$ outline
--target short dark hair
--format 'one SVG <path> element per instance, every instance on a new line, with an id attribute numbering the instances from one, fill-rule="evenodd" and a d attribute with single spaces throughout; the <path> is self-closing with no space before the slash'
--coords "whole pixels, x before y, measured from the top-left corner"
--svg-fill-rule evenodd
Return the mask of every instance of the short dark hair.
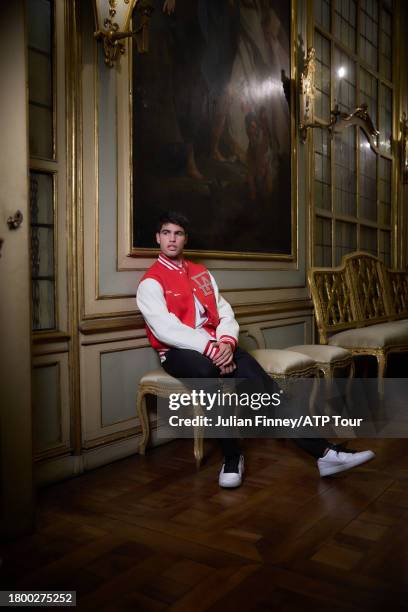
<path id="1" fill-rule="evenodd" d="M 176 224 L 183 228 L 186 234 L 188 233 L 190 223 L 187 217 L 183 214 L 176 211 L 167 211 L 159 217 L 156 230 L 159 233 L 164 225 L 170 223 Z"/>

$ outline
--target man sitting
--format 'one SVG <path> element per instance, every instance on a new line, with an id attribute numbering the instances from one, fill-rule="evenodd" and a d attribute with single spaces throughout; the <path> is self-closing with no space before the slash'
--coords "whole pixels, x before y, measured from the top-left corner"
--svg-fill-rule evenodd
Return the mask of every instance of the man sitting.
<path id="1" fill-rule="evenodd" d="M 253 357 L 237 346 L 239 327 L 230 304 L 220 295 L 215 279 L 204 266 L 185 259 L 183 253 L 188 237 L 188 219 L 179 213 L 169 212 L 161 217 L 157 228 L 156 239 L 161 251 L 157 260 L 143 276 L 137 290 L 137 304 L 145 320 L 147 336 L 153 348 L 158 351 L 162 366 L 169 375 L 178 378 L 197 378 L 214 379 L 224 376 L 253 380 L 261 391 L 275 392 L 274 382 Z M 357 452 L 339 448 L 324 439 L 313 439 L 297 438 L 293 442 L 317 459 L 317 465 L 321 476 L 335 474 L 366 462 L 375 457 L 372 451 Z M 244 460 L 235 438 L 220 439 L 224 461 L 219 477 L 219 486 L 232 488 L 241 485 L 244 468 Z"/>

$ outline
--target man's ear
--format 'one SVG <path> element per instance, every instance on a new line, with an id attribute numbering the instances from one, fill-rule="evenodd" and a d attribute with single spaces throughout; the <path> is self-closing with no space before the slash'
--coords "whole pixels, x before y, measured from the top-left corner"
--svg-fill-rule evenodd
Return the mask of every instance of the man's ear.
<path id="1" fill-rule="evenodd" d="M 158 232 L 156 232 L 156 241 L 159 246 L 160 244 L 160 233 Z"/>
<path id="2" fill-rule="evenodd" d="M 186 232 L 185 237 L 185 246 L 187 244 L 188 240 L 188 235 Z"/>

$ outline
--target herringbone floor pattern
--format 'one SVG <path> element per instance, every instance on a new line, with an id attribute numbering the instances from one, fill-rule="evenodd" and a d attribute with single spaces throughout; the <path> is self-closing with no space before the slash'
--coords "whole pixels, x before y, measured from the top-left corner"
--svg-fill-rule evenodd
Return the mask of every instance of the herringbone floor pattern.
<path id="1" fill-rule="evenodd" d="M 371 463 L 334 478 L 320 479 L 313 461 L 288 441 L 270 440 L 252 440 L 245 443 L 247 470 L 244 485 L 238 490 L 220 490 L 217 483 L 220 455 L 212 440 L 205 445 L 208 459 L 198 474 L 195 470 L 191 440 L 180 440 L 148 451 L 146 458 L 135 456 L 49 488 L 39 493 L 38 528 L 36 534 L 9 545 L 3 552 L 3 588 L 26 589 L 71 589 L 77 591 L 80 610 L 194 611 L 285 610 L 344 611 L 406 610 L 408 598 L 408 456 L 406 440 L 358 440 L 353 446 L 359 449 L 374 448 L 378 457 Z"/>

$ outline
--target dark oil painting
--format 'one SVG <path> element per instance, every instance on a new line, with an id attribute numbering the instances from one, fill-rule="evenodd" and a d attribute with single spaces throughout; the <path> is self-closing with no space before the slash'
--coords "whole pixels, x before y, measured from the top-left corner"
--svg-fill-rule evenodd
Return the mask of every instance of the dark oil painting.
<path id="1" fill-rule="evenodd" d="M 155 0 L 155 9 L 150 21 L 148 54 L 133 54 L 133 243 L 135 255 L 139 247 L 155 247 L 154 235 L 158 215 L 167 210 L 176 210 L 187 215 L 191 223 L 189 248 L 203 252 L 288 255 L 292 254 L 291 207 L 290 31 L 291 24 L 290 3 L 286 0 Z"/>

